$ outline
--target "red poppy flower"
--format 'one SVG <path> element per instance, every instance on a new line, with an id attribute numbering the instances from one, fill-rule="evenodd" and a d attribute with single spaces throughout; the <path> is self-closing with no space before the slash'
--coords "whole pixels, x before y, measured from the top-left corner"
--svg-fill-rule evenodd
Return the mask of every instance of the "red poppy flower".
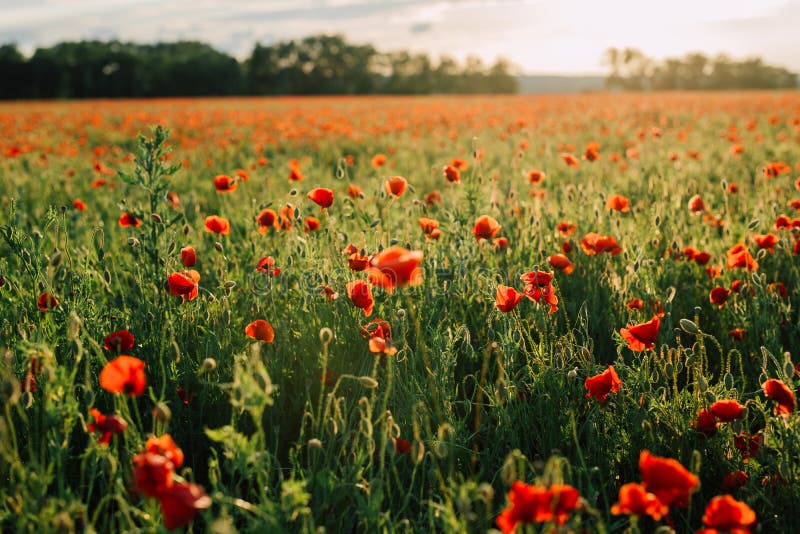
<path id="1" fill-rule="evenodd" d="M 127 422 L 120 417 L 115 415 L 106 416 L 96 409 L 92 408 L 89 413 L 95 421 L 88 424 L 86 429 L 91 433 L 98 432 L 102 435 L 98 438 L 98 442 L 102 444 L 109 444 L 112 434 L 118 434 L 124 432 L 127 427 Z"/>
<path id="2" fill-rule="evenodd" d="M 274 266 L 276 262 L 271 256 L 267 256 L 261 258 L 258 262 L 255 271 L 265 273 L 271 276 L 278 276 L 281 272 L 281 268 L 275 268 Z"/>
<path id="3" fill-rule="evenodd" d="M 385 164 L 387 160 L 387 156 L 384 154 L 379 153 L 374 156 L 371 160 L 371 166 L 376 169 L 381 167 Z"/>
<path id="4" fill-rule="evenodd" d="M 565 221 L 558 222 L 556 229 L 561 232 L 563 236 L 568 237 L 573 235 L 577 227 L 576 224 Z"/>
<path id="5" fill-rule="evenodd" d="M 755 523 L 757 519 L 755 512 L 745 503 L 738 501 L 729 495 L 715 496 L 709 503 L 706 508 L 702 519 L 704 524 L 708 528 L 698 531 L 698 534 L 714 534 L 718 532 L 731 532 L 737 534 L 749 534 L 751 528 Z"/>
<path id="6" fill-rule="evenodd" d="M 710 260 L 711 256 L 708 252 L 702 251 L 697 251 L 693 258 L 696 264 L 703 266 L 707 264 Z"/>
<path id="7" fill-rule="evenodd" d="M 447 181 L 451 183 L 460 183 L 461 178 L 459 169 L 450 165 L 448 165 L 443 168 L 443 173 Z"/>
<path id="8" fill-rule="evenodd" d="M 47 311 L 56 307 L 59 303 L 58 299 L 50 293 L 41 293 L 37 299 L 37 306 L 38 310 L 43 311 Z"/>
<path id="9" fill-rule="evenodd" d="M 575 265 L 570 261 L 568 257 L 563 254 L 553 254 L 548 259 L 549 264 L 555 269 L 558 269 L 566 274 L 570 274 L 575 270 Z"/>
<path id="10" fill-rule="evenodd" d="M 660 325 L 660 320 L 658 316 L 654 316 L 650 321 L 635 325 L 628 325 L 628 327 L 620 329 L 620 334 L 623 339 L 627 341 L 629 349 L 633 351 L 638 352 L 655 348 L 655 342 L 657 338 Z"/>
<path id="11" fill-rule="evenodd" d="M 138 227 L 142 225 L 142 220 L 137 218 L 132 213 L 124 212 L 120 217 L 118 222 L 120 226 L 125 227 Z"/>
<path id="12" fill-rule="evenodd" d="M 186 301 L 190 301 L 194 299 L 198 296 L 199 290 L 198 283 L 200 279 L 199 273 L 194 270 L 183 271 L 170 274 L 167 281 L 171 293 L 176 296 L 180 296 Z"/>
<path id="13" fill-rule="evenodd" d="M 495 307 L 503 312 L 509 312 L 516 308 L 520 301 L 525 295 L 512 287 L 503 285 L 498 285 L 497 290 Z"/>
<path id="14" fill-rule="evenodd" d="M 185 246 L 180 251 L 182 264 L 186 267 L 191 267 L 195 265 L 197 260 L 196 250 L 191 246 Z"/>
<path id="15" fill-rule="evenodd" d="M 272 326 L 266 321 L 262 319 L 258 319 L 247 325 L 245 329 L 245 334 L 249 337 L 268 343 L 273 342 L 275 335 Z"/>
<path id="16" fill-rule="evenodd" d="M 629 202 L 629 198 L 616 194 L 608 198 L 605 205 L 605 209 L 611 211 L 617 211 L 625 213 L 630 211 Z"/>
<path id="17" fill-rule="evenodd" d="M 199 511 L 210 507 L 212 501 L 205 493 L 204 489 L 199 485 L 191 483 L 173 483 L 158 493 L 158 497 L 164 521 L 164 526 L 169 530 L 180 528 L 190 524 Z"/>
<path id="18" fill-rule="evenodd" d="M 350 198 L 355 199 L 363 197 L 363 193 L 362 189 L 357 186 L 353 184 L 350 184 L 347 189 L 347 193 Z"/>
<path id="19" fill-rule="evenodd" d="M 776 401 L 775 413 L 787 417 L 791 415 L 795 407 L 795 398 L 793 390 L 782 381 L 777 379 L 767 379 L 762 385 L 766 397 Z"/>
<path id="20" fill-rule="evenodd" d="M 727 251 L 727 269 L 742 268 L 749 270 L 758 270 L 758 263 L 743 244 L 737 244 Z"/>
<path id="21" fill-rule="evenodd" d="M 369 350 L 373 353 L 380 353 L 388 355 L 392 355 L 397 353 L 397 349 L 392 344 L 391 328 L 388 322 L 382 319 L 375 319 L 360 327 L 360 333 L 364 338 L 369 340 Z"/>
<path id="22" fill-rule="evenodd" d="M 621 382 L 612 364 L 606 370 L 599 374 L 586 379 L 584 385 L 587 390 L 586 399 L 593 397 L 600 403 L 605 403 L 610 392 L 618 392 L 622 386 Z"/>
<path id="23" fill-rule="evenodd" d="M 541 183 L 546 179 L 546 175 L 543 171 L 539 170 L 530 170 L 527 174 L 527 178 L 531 185 L 537 185 Z"/>
<path id="24" fill-rule="evenodd" d="M 176 468 L 183 464 L 184 456 L 183 452 L 175 443 L 170 434 L 164 434 L 158 437 L 152 435 L 146 440 L 145 447 L 146 452 L 161 455 L 167 458 L 173 463 Z"/>
<path id="25" fill-rule="evenodd" d="M 594 232 L 590 232 L 583 237 L 580 241 L 581 247 L 586 255 L 594 255 L 601 254 L 605 252 L 609 252 L 613 255 L 620 254 L 621 250 L 613 236 L 602 236 Z"/>
<path id="26" fill-rule="evenodd" d="M 520 278 L 526 284 L 523 293 L 530 299 L 540 304 L 543 298 L 544 302 L 550 305 L 549 314 L 557 312 L 558 299 L 555 293 L 555 289 L 552 283 L 553 274 L 541 271 L 532 271 L 521 275 Z"/>
<path id="27" fill-rule="evenodd" d="M 384 187 L 387 193 L 388 194 L 395 197 L 399 197 L 405 192 L 407 185 L 407 181 L 405 178 L 398 176 L 392 176 L 384 183 Z"/>
<path id="28" fill-rule="evenodd" d="M 705 209 L 704 201 L 699 195 L 695 195 L 691 197 L 688 203 L 688 208 L 691 213 L 702 213 Z"/>
<path id="29" fill-rule="evenodd" d="M 464 159 L 458 158 L 453 158 L 450 163 L 451 166 L 457 169 L 464 171 L 468 169 L 468 164 Z"/>
<path id="30" fill-rule="evenodd" d="M 425 195 L 424 200 L 426 206 L 433 206 L 437 204 L 442 204 L 442 199 L 441 195 L 439 191 L 433 191 Z"/>
<path id="31" fill-rule="evenodd" d="M 742 341 L 745 339 L 746 335 L 746 329 L 742 328 L 735 328 L 728 331 L 729 335 L 736 341 Z"/>
<path id="32" fill-rule="evenodd" d="M 423 252 L 410 250 L 397 246 L 391 246 L 374 255 L 371 259 L 368 274 L 370 282 L 377 287 L 382 287 L 391 293 L 396 286 L 402 287 L 419 285 L 423 282 L 420 264 L 423 258 Z"/>
<path id="33" fill-rule="evenodd" d="M 319 218 L 308 216 L 304 221 L 304 229 L 306 233 L 319 230 L 321 224 Z"/>
<path id="34" fill-rule="evenodd" d="M 87 207 L 85 203 L 81 200 L 77 199 L 75 199 L 72 203 L 73 208 L 79 211 L 85 211 L 86 207 Z"/>
<path id="35" fill-rule="evenodd" d="M 356 272 L 360 272 L 365 270 L 369 265 L 370 259 L 368 256 L 355 252 L 350 255 L 348 259 L 348 266 L 352 271 Z"/>
<path id="36" fill-rule="evenodd" d="M 549 488 L 528 485 L 516 480 L 508 494 L 509 506 L 501 512 L 496 521 L 499 528 L 506 534 L 513 532 L 519 524 L 534 523 L 555 522 L 560 525 L 566 523 L 570 512 L 580 506 L 579 500 L 580 494 L 574 487 L 562 484 L 555 484 Z"/>
<path id="37" fill-rule="evenodd" d="M 373 310 L 374 301 L 369 284 L 363 281 L 355 281 L 347 284 L 346 287 L 349 297 L 355 306 L 363 310 L 366 316 L 370 316 Z"/>
<path id="38" fill-rule="evenodd" d="M 652 455 L 646 450 L 641 452 L 639 464 L 641 473 L 642 485 L 650 492 L 654 494 L 665 506 L 676 505 L 682 507 L 688 506 L 689 496 L 699 484 L 699 479 L 674 459 L 658 457 Z"/>
<path id="39" fill-rule="evenodd" d="M 278 225 L 277 224 L 278 216 L 274 210 L 270 209 L 263 209 L 256 218 L 256 220 L 259 225 L 259 233 L 263 234 L 272 229 L 276 229 Z"/>
<path id="40" fill-rule="evenodd" d="M 634 298 L 629 301 L 626 305 L 627 308 L 631 310 L 640 310 L 642 309 L 644 304 L 641 298 Z"/>
<path id="41" fill-rule="evenodd" d="M 238 181 L 235 179 L 227 175 L 217 175 L 214 179 L 214 183 L 215 189 L 217 193 L 228 193 L 232 192 L 236 190 L 238 186 Z"/>
<path id="42" fill-rule="evenodd" d="M 439 227 L 439 221 L 437 220 L 424 217 L 418 218 L 418 222 L 426 238 L 436 240 L 441 236 L 441 232 L 438 227 Z"/>
<path id="43" fill-rule="evenodd" d="M 774 248 L 779 240 L 775 234 L 769 233 L 764 235 L 753 235 L 754 240 L 759 248 L 769 250 L 767 251 L 773 254 L 775 250 Z"/>
<path id="44" fill-rule="evenodd" d="M 637 483 L 629 483 L 622 486 L 619 491 L 618 502 L 611 506 L 611 513 L 615 515 L 646 515 L 651 517 L 656 521 L 667 515 L 669 510 L 654 494 L 649 492 L 641 485 Z"/>
<path id="45" fill-rule="evenodd" d="M 567 166 L 574 168 L 579 168 L 579 161 L 577 157 L 572 154 L 568 153 L 562 153 L 561 156 L 562 159 Z"/>
<path id="46" fill-rule="evenodd" d="M 502 227 L 495 219 L 487 215 L 482 215 L 476 220 L 474 228 L 474 234 L 477 240 L 494 238 Z"/>
<path id="47" fill-rule="evenodd" d="M 104 349 L 110 351 L 115 352 L 119 354 L 125 352 L 127 352 L 134 347 L 134 337 L 128 330 L 118 330 L 106 336 L 104 340 Z"/>
<path id="48" fill-rule="evenodd" d="M 492 245 L 495 251 L 502 251 L 509 247 L 509 240 L 504 237 L 497 237 L 492 240 Z"/>
<path id="49" fill-rule="evenodd" d="M 744 408 L 736 399 L 728 399 L 726 400 L 719 400 L 713 403 L 710 408 L 711 413 L 718 419 L 723 422 L 729 422 L 734 421 L 740 418 L 744 409 Z"/>
<path id="50" fill-rule="evenodd" d="M 133 481 L 134 487 L 138 493 L 151 497 L 156 497 L 164 490 L 173 484 L 173 478 L 175 466 L 171 460 L 165 456 L 154 452 L 147 452 L 135 455 L 132 459 L 133 465 Z"/>
<path id="51" fill-rule="evenodd" d="M 752 458 L 758 455 L 763 439 L 760 435 L 752 435 L 744 433 L 734 437 L 734 446 L 739 450 L 742 455 L 744 462 L 748 462 L 749 458 Z"/>
<path id="52" fill-rule="evenodd" d="M 107 363 L 102 370 L 99 376 L 99 381 L 102 388 L 111 393 L 122 393 L 129 394 L 133 396 L 139 396 L 144 393 L 146 386 L 146 379 L 144 371 L 145 363 L 138 358 L 126 355 L 121 355 Z"/>
<path id="53" fill-rule="evenodd" d="M 731 472 L 725 475 L 722 484 L 722 490 L 728 492 L 733 492 L 747 485 L 749 481 L 749 476 L 746 472 L 739 470 L 740 471 Z"/>
<path id="54" fill-rule="evenodd" d="M 228 235 L 230 232 L 230 224 L 227 219 L 214 215 L 212 215 L 205 218 L 205 227 L 208 232 L 224 235 Z"/>
<path id="55" fill-rule="evenodd" d="M 289 163 L 290 172 L 289 175 L 289 180 L 294 181 L 303 181 L 305 178 L 300 168 L 299 163 L 296 159 L 292 159 Z"/>
<path id="56" fill-rule="evenodd" d="M 720 308 L 722 308 L 724 304 L 728 299 L 731 291 L 726 288 L 718 286 L 712 289 L 709 295 L 709 299 L 712 304 L 716 304 Z"/>
<path id="57" fill-rule="evenodd" d="M 398 437 L 393 439 L 395 447 L 395 453 L 399 454 L 408 453 L 411 451 L 411 445 L 408 441 Z"/>
<path id="58" fill-rule="evenodd" d="M 693 425 L 694 429 L 705 437 L 709 438 L 709 437 L 713 436 L 717 428 L 717 423 L 716 418 L 710 410 L 705 409 L 701 409 L 698 413 Z"/>
<path id="59" fill-rule="evenodd" d="M 323 209 L 330 207 L 332 205 L 334 198 L 334 194 L 333 190 L 325 188 L 316 188 L 308 193 L 307 197 Z"/>
<path id="60" fill-rule="evenodd" d="M 782 161 L 768 163 L 764 166 L 763 171 L 764 177 L 767 179 L 780 176 L 780 175 L 790 173 L 792 169 L 790 165 Z"/>

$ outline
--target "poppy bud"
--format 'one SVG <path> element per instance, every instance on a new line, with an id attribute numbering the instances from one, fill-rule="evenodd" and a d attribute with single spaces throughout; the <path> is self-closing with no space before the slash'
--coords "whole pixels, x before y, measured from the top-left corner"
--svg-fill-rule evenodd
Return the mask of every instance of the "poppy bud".
<path id="1" fill-rule="evenodd" d="M 358 379 L 363 388 L 369 389 L 376 389 L 379 385 L 377 381 L 373 378 L 369 376 L 362 376 Z"/>
<path id="2" fill-rule="evenodd" d="M 53 255 L 50 260 L 50 266 L 55 267 L 56 267 L 61 263 L 63 255 L 60 251 L 56 251 Z"/>
<path id="3" fill-rule="evenodd" d="M 396 313 L 399 319 L 403 320 L 404 319 L 405 319 L 407 313 L 405 309 L 401 308 L 399 309 L 398 309 Z"/>
<path id="4" fill-rule="evenodd" d="M 188 235 L 191 229 L 189 225 L 187 224 L 186 223 L 183 227 L 183 231 L 184 235 Z"/>
<path id="5" fill-rule="evenodd" d="M 313 438 L 308 440 L 307 444 L 309 449 L 312 450 L 321 450 L 322 448 L 322 441 L 316 438 Z"/>
<path id="6" fill-rule="evenodd" d="M 333 338 L 333 333 L 331 329 L 327 327 L 323 327 L 319 332 L 319 338 L 322 344 L 326 346 L 329 345 Z"/>
<path id="7" fill-rule="evenodd" d="M 215 359 L 209 357 L 204 359 L 201 366 L 202 370 L 208 372 L 212 371 L 217 368 L 217 363 Z"/>
<path id="8" fill-rule="evenodd" d="M 168 423 L 171 418 L 171 410 L 166 404 L 162 402 L 157 402 L 152 411 L 152 414 L 155 420 L 164 423 Z"/>
<path id="9" fill-rule="evenodd" d="M 729 372 L 728 372 L 724 375 L 723 380 L 723 385 L 724 383 L 726 389 L 730 390 L 733 389 L 734 384 L 734 380 L 733 375 Z"/>
<path id="10" fill-rule="evenodd" d="M 130 237 L 127 239 L 127 243 L 130 247 L 134 247 L 140 245 L 140 241 L 136 238 L 132 237 Z"/>
<path id="11" fill-rule="evenodd" d="M 758 226 L 760 223 L 759 219 L 754 219 L 749 222 L 747 227 L 748 227 L 749 230 L 753 230 L 758 227 Z"/>
<path id="12" fill-rule="evenodd" d="M 163 221 L 160 215 L 159 215 L 155 213 L 151 213 L 151 219 L 158 224 L 161 224 Z"/>
<path id="13" fill-rule="evenodd" d="M 227 280 L 223 285 L 224 289 L 228 290 L 232 289 L 236 286 L 236 282 L 231 280 Z"/>
<path id="14" fill-rule="evenodd" d="M 43 235 L 39 230 L 35 230 L 32 235 L 33 235 L 34 239 L 37 243 L 43 239 Z"/>
<path id="15" fill-rule="evenodd" d="M 290 196 L 296 196 L 298 194 L 298 190 L 296 189 L 292 189 L 289 193 Z"/>
<path id="16" fill-rule="evenodd" d="M 679 323 L 682 330 L 690 334 L 696 335 L 700 333 L 698 326 L 692 321 L 684 318 L 685 319 L 680 319 Z"/>
<path id="17" fill-rule="evenodd" d="M 567 375 L 568 379 L 573 380 L 575 380 L 578 376 L 578 368 L 576 367 L 568 372 Z"/>
<path id="18" fill-rule="evenodd" d="M 223 250 L 223 245 L 219 242 L 215 242 L 214 245 L 215 250 L 219 251 L 217 252 L 222 252 Z"/>
<path id="19" fill-rule="evenodd" d="M 68 326 L 68 339 L 73 340 L 77 339 L 79 331 L 81 324 L 81 320 L 73 310 L 70 315 Z"/>
<path id="20" fill-rule="evenodd" d="M 697 381 L 697 386 L 699 391 L 703 393 L 705 393 L 708 389 L 708 384 L 704 377 L 702 376 L 698 376 Z"/>
<path id="21" fill-rule="evenodd" d="M 708 391 L 705 393 L 706 399 L 706 401 L 710 404 L 712 404 L 717 401 L 716 396 L 712 391 Z"/>
<path id="22" fill-rule="evenodd" d="M 66 205 L 61 205 L 59 208 L 59 210 L 62 215 L 65 214 L 68 208 Z"/>

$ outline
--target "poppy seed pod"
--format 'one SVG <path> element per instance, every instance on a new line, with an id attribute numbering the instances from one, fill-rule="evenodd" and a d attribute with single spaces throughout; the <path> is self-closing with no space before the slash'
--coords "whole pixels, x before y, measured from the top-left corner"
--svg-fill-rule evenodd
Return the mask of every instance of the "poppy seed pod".
<path id="1" fill-rule="evenodd" d="M 215 359 L 210 357 L 204 359 L 201 366 L 202 370 L 208 372 L 212 371 L 217 368 L 217 363 Z"/>

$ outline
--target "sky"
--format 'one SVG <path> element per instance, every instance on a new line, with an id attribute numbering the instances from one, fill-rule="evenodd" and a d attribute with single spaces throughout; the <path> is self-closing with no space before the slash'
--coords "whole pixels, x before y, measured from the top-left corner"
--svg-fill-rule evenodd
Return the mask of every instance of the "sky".
<path id="1" fill-rule="evenodd" d="M 800 72 L 800 0 L 602 0 L 365 0 L 0 0 L 0 43 L 15 42 L 25 52 L 66 40 L 93 39 L 117 39 L 144 43 L 187 39 L 204 41 L 243 60 L 257 41 L 265 44 L 321 33 L 342 33 L 353 43 L 372 43 L 380 51 L 405 49 L 428 53 L 435 57 L 445 53 L 460 60 L 472 54 L 490 63 L 501 56 L 510 60 L 523 74 L 604 74 L 607 70 L 600 59 L 607 48 L 633 46 L 657 60 L 697 51 L 712 55 L 724 52 L 736 59 L 760 55 L 767 62 Z"/>

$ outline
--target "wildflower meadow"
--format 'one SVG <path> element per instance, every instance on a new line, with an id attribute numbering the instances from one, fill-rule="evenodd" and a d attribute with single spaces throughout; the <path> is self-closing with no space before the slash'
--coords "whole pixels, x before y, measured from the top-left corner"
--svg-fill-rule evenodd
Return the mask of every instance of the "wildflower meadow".
<path id="1" fill-rule="evenodd" d="M 675 93 L 585 95 L 168 99 L 0 104 L 0 530 L 4 532 L 430 532 L 800 532 L 800 429 L 794 392 L 800 377 L 800 95 L 796 92 Z"/>

